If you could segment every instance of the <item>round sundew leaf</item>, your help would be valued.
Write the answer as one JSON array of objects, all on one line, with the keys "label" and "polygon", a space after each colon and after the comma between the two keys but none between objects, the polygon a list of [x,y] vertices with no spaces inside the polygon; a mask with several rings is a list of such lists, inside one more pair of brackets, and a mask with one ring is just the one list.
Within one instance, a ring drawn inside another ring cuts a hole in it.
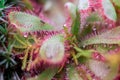
[{"label": "round sundew leaf", "polygon": [[79,10],[85,10],[89,8],[89,0],[79,0],[78,7]]},{"label": "round sundew leaf", "polygon": [[95,60],[89,60],[89,67],[92,72],[97,76],[99,77],[103,80],[113,80],[115,77],[117,73],[118,69],[117,65],[116,67],[114,67],[110,66],[110,64],[103,62]]},{"label": "round sundew leaf", "polygon": [[53,36],[45,40],[42,45],[40,49],[40,57],[44,60],[46,61],[54,64],[59,63],[63,60],[65,55],[64,52],[65,51],[64,48],[64,37],[61,35],[56,35],[54,36]]},{"label": "round sundew leaf", "polygon": [[96,44],[120,44],[120,27],[116,27],[112,29],[97,35],[95,35],[87,39],[81,41],[80,46],[84,46]]},{"label": "round sundew leaf", "polygon": [[22,12],[17,12],[13,11],[15,12],[10,12],[8,16],[9,19],[11,24],[16,25],[14,26],[22,32],[33,32],[41,30],[50,30],[54,28],[50,25],[41,21],[38,17],[32,15]]},{"label": "round sundew leaf", "polygon": [[110,0],[102,0],[102,4],[104,12],[104,13],[106,16],[107,17],[111,20],[116,21],[117,19],[117,17],[115,9],[113,5]]}]

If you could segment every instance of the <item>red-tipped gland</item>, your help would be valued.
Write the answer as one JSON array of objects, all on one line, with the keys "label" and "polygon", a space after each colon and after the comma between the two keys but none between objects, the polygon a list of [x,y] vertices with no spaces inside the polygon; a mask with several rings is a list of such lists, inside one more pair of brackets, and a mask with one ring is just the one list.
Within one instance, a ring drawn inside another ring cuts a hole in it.
[{"label": "red-tipped gland", "polygon": [[103,57],[100,53],[96,52],[95,51],[92,55],[92,59],[93,59],[104,62],[106,61],[105,57]]}]

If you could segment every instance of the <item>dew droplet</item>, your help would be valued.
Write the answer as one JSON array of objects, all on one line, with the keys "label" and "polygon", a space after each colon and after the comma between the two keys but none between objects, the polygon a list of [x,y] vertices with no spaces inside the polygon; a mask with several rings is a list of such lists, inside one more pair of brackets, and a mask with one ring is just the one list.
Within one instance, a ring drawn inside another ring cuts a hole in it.
[{"label": "dew droplet", "polygon": [[66,25],[68,24],[64,24],[64,27],[68,26]]},{"label": "dew droplet", "polygon": [[103,47],[106,48],[107,46],[108,45],[104,44]]},{"label": "dew droplet", "polygon": [[87,47],[85,46],[87,45],[83,45],[83,48]]},{"label": "dew droplet", "polygon": [[25,38],[28,37],[28,33],[24,33],[24,36]]}]

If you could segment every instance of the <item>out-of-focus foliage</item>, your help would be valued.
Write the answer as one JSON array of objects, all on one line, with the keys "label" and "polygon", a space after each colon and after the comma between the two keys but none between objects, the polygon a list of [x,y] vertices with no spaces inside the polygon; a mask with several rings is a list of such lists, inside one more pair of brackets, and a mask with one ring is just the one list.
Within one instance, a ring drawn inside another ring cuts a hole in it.
[{"label": "out-of-focus foliage", "polygon": [[116,6],[120,8],[120,1],[118,0],[112,0]]}]

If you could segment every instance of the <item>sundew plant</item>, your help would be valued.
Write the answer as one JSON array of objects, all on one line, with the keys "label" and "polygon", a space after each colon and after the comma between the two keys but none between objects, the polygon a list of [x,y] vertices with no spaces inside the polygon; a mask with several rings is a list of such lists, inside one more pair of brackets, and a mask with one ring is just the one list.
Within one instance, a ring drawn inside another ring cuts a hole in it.
[{"label": "sundew plant", "polygon": [[120,80],[120,0],[0,0],[0,80]]}]

